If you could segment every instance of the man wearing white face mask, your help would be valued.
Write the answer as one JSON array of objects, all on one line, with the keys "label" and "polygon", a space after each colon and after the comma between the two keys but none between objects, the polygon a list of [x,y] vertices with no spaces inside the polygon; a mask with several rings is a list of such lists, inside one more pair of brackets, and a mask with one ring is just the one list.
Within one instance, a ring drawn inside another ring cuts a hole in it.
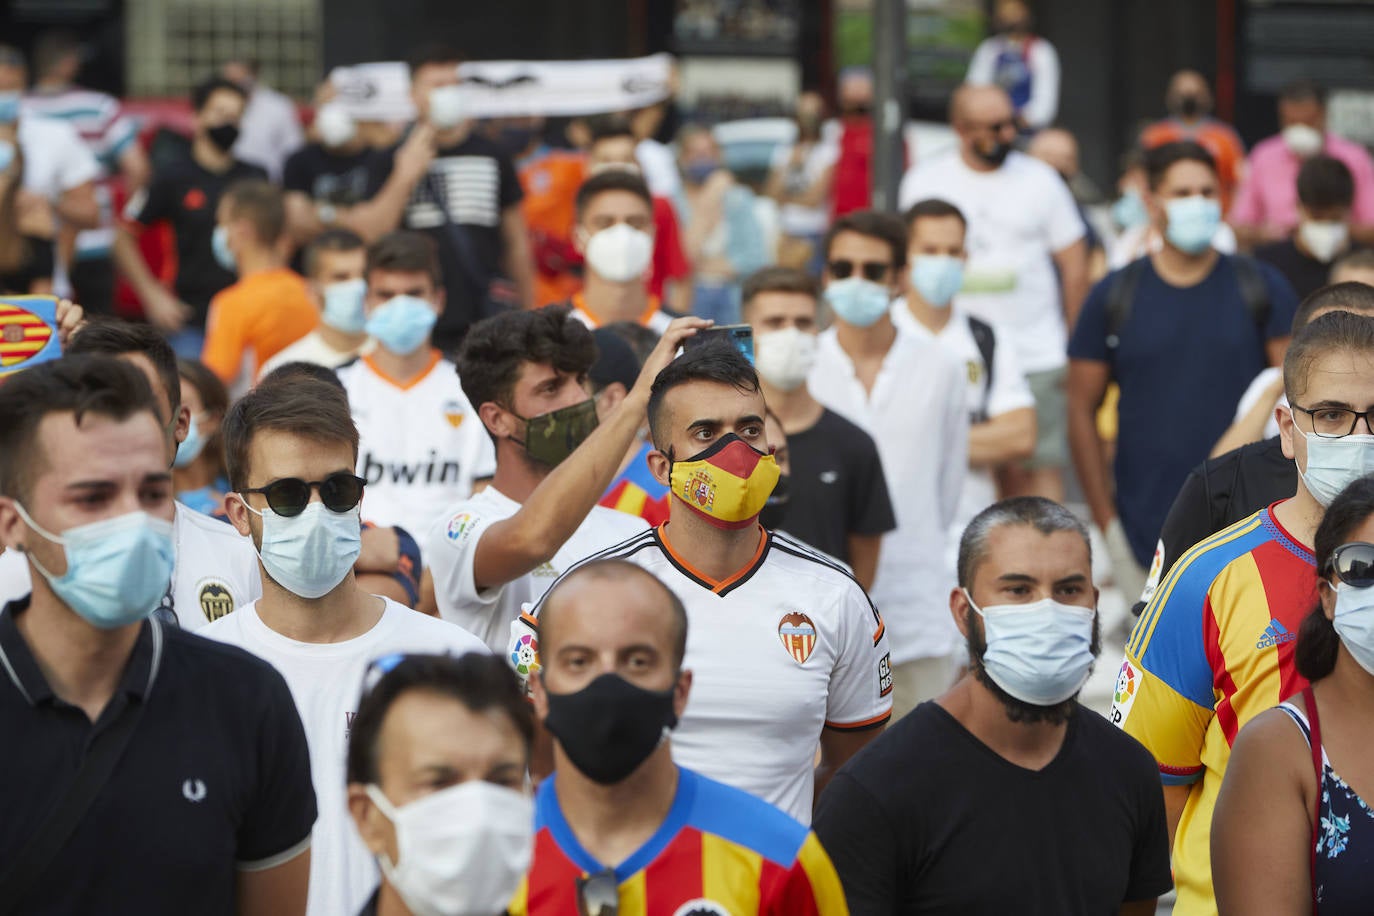
[{"label": "man wearing white face mask", "polygon": [[367,200],[371,170],[375,166],[376,154],[360,134],[356,121],[340,101],[330,100],[319,106],[310,130],[312,140],[286,158],[282,177],[289,225],[293,238],[301,242],[309,241],[326,228],[348,224],[353,217],[352,209]]},{"label": "man wearing white face mask", "polygon": [[271,663],[285,677],[305,727],[320,815],[313,834],[308,915],[325,916],[356,912],[377,880],[371,858],[345,817],[344,763],[351,720],[358,710],[356,690],[370,661],[393,652],[487,652],[480,640],[456,626],[415,612],[393,601],[365,593],[356,584],[353,567],[361,549],[360,507],[365,483],[354,474],[359,438],[342,391],[323,381],[298,376],[287,382],[265,382],[234,405],[222,425],[232,494],[226,500],[226,511],[236,529],[254,540],[263,574],[263,597],[204,629],[204,636],[241,647]]},{"label": "man wearing white face mask", "polygon": [[[819,804],[815,829],[835,861],[853,916],[941,913],[1109,913],[1136,916],[1155,913],[1157,898],[1171,887],[1165,813],[1148,753],[1077,700],[1100,648],[1088,531],[1070,511],[1048,500],[1032,497],[1001,501],[976,516],[960,539],[958,586],[949,595],[949,609],[967,643],[969,673],[935,700],[921,705],[840,771]],[[997,863],[997,880],[976,880],[992,862]]]},{"label": "man wearing white face mask", "polygon": [[1350,222],[1355,190],[1350,170],[1343,162],[1333,157],[1319,154],[1305,161],[1297,175],[1298,206],[1300,221],[1288,239],[1255,248],[1255,257],[1278,268],[1289,281],[1300,300],[1329,283],[1333,262],[1350,249]]},{"label": "man wearing white face mask", "polygon": [[367,285],[364,275],[366,252],[362,239],[350,230],[336,228],[327,230],[315,239],[304,251],[304,271],[312,296],[320,304],[320,324],[313,331],[279,352],[262,366],[258,378],[264,378],[279,366],[292,362],[306,362],[331,368],[337,368],[372,349],[372,342],[365,330]]},{"label": "man wearing white face mask", "polygon": [[969,415],[969,466],[957,515],[951,527],[946,562],[952,577],[955,569],[959,536],[972,517],[997,500],[997,492],[993,472],[1001,465],[1031,456],[1036,442],[1035,402],[1030,387],[1021,371],[1009,336],[1002,327],[967,314],[955,300],[964,273],[966,221],[960,209],[938,198],[917,202],[905,215],[909,239],[908,252],[909,268],[904,278],[904,299],[893,304],[892,315],[894,323],[915,335],[938,342],[949,354],[967,367],[967,407]]},{"label": "man wearing white face mask", "polygon": [[[1112,719],[1155,756],[1163,786],[1173,843],[1180,912],[1215,913],[1209,849],[1212,814],[1236,734],[1250,719],[1306,685],[1294,666],[1294,647],[1302,621],[1317,600],[1312,542],[1326,507],[1347,484],[1374,471],[1374,434],[1366,416],[1374,406],[1374,317],[1336,310],[1310,321],[1294,338],[1284,359],[1285,389],[1290,407],[1277,409],[1283,453],[1297,464],[1296,493],[1202,541],[1177,561],[1146,606],[1127,645],[1117,684]],[[1359,290],[1374,304],[1374,290],[1347,283]]]},{"label": "man wearing white face mask", "polygon": [[1374,244],[1374,160],[1363,146],[1327,131],[1326,90],[1310,80],[1302,80],[1285,87],[1278,96],[1278,116],[1281,132],[1258,143],[1249,155],[1244,178],[1228,218],[1242,243],[1252,245],[1284,239],[1300,223],[1296,181],[1302,163],[1320,153],[1340,159],[1350,170],[1354,184],[1354,200],[1351,215],[1352,234],[1360,244]]}]

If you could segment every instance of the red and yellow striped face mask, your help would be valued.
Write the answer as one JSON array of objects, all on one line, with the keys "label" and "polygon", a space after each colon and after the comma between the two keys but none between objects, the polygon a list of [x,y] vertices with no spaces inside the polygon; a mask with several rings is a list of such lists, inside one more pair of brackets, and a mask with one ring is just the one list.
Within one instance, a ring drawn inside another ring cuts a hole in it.
[{"label": "red and yellow striped face mask", "polygon": [[760,452],[733,433],[728,433],[703,451],[689,459],[671,464],[670,487],[673,495],[717,528],[738,529],[753,525],[780,477],[780,470],[773,455]]}]

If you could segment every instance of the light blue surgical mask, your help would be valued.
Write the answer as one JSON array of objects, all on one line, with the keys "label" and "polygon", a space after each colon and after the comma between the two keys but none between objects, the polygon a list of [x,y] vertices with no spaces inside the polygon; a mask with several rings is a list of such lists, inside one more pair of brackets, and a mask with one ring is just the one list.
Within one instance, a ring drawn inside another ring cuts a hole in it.
[{"label": "light blue surgical mask", "polygon": [[839,318],[849,324],[862,328],[870,327],[886,314],[890,307],[890,295],[887,286],[857,277],[849,277],[844,279],[832,281],[824,290],[824,298]]},{"label": "light blue surgical mask", "polygon": [[363,278],[331,283],[322,290],[323,305],[322,320],[331,327],[344,333],[353,334],[361,333],[366,326],[365,301],[367,286]]},{"label": "light blue surgical mask", "polygon": [[20,112],[21,96],[19,92],[13,91],[9,92],[0,92],[0,124],[12,124],[19,119]]},{"label": "light blue surgical mask", "polygon": [[139,622],[151,614],[166,591],[176,564],[172,524],[139,511],[64,530],[59,537],[36,524],[21,504],[14,504],[22,519],[40,536],[64,548],[68,570],[61,576],[52,575],[28,552],[29,561],[48,583],[57,597],[90,624],[101,629],[113,629]]},{"label": "light blue surgical mask", "polygon": [[8,170],[15,158],[16,152],[14,144],[10,141],[6,140],[0,140],[0,172]]},{"label": "light blue surgical mask", "polygon": [[426,343],[438,317],[430,303],[420,298],[407,295],[397,295],[376,308],[367,318],[364,329],[381,346],[395,354],[404,356],[413,353]]},{"label": "light blue surgical mask", "polygon": [[227,229],[224,225],[217,225],[212,233],[211,244],[213,256],[218,264],[224,269],[232,273],[237,273],[237,263],[234,254],[228,246]]},{"label": "light blue surgical mask", "polygon": [[1111,213],[1114,222],[1123,230],[1131,230],[1145,224],[1149,219],[1149,214],[1143,199],[1137,189],[1131,188],[1124,192],[1112,206]]},{"label": "light blue surgical mask", "polygon": [[1299,471],[1306,489],[1323,506],[1329,506],[1339,493],[1356,480],[1374,472],[1374,434],[1353,434],[1338,438],[1328,438],[1304,431],[1297,427],[1295,422],[1294,431],[1303,435],[1307,444],[1307,467]]},{"label": "light blue surgical mask", "polygon": [[316,599],[330,592],[341,583],[361,553],[361,526],[358,506],[344,513],[331,512],[321,501],[313,501],[297,516],[282,516],[270,509],[256,510],[240,495],[245,507],[262,519],[262,537],[258,555],[271,579],[297,596],[308,599]]},{"label": "light blue surgical mask", "polygon": [[1374,676],[1374,588],[1357,588],[1344,582],[1338,582],[1335,589],[1336,597],[1333,625],[1341,642],[1360,666]]},{"label": "light blue surgical mask", "polygon": [[1089,679],[1094,658],[1092,649],[1095,609],[1062,604],[1050,598],[1027,604],[979,608],[965,589],[970,606],[982,616],[986,646],[982,664],[991,680],[1015,699],[1037,706],[1052,706],[1074,697]]},{"label": "light blue surgical mask", "polygon": [[909,277],[913,287],[927,303],[936,308],[946,308],[963,285],[964,263],[960,258],[944,255],[919,255],[914,258],[909,269]]},{"label": "light blue surgical mask", "polygon": [[1186,254],[1198,255],[1208,248],[1221,223],[1221,207],[1217,200],[1198,195],[1168,200],[1166,205],[1167,221],[1166,236],[1169,242]]},{"label": "light blue surgical mask", "polygon": [[173,465],[176,469],[184,469],[194,463],[203,451],[206,441],[201,433],[196,415],[192,415],[190,421],[186,439],[178,446]]}]

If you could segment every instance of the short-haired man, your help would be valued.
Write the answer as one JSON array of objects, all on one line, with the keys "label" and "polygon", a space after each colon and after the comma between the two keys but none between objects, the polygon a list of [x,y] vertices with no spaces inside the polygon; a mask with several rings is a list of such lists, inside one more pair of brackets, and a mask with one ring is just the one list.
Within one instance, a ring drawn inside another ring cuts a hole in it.
[{"label": "short-haired man", "polygon": [[463,392],[455,366],[432,343],[432,331],[448,303],[433,242],[421,233],[399,232],[386,235],[368,247],[365,275],[367,286],[364,328],[376,343],[371,352],[338,369],[361,437],[357,470],[370,487],[366,516],[378,525],[402,527],[418,539],[423,552],[425,535],[450,505],[471,495],[474,481],[490,477],[495,466],[492,445]]},{"label": "short-haired man", "polygon": [[0,824],[0,887],[8,909],[30,915],[120,910],[143,913],[298,914],[304,913],[315,808],[302,725],[281,676],[259,660],[149,618],[171,574],[174,560],[173,497],[163,416],[144,375],[122,359],[76,355],[32,368],[0,385],[0,543],[25,555],[34,572],[33,593],[0,610],[0,727],[11,752],[0,756],[4,816]]},{"label": "short-haired man", "polygon": [[260,559],[264,596],[206,628],[203,635],[240,647],[272,664],[285,678],[304,722],[320,815],[313,834],[308,913],[320,916],[355,913],[375,886],[377,875],[371,858],[347,818],[344,768],[349,722],[357,711],[357,690],[370,661],[393,653],[486,651],[480,641],[462,629],[359,589],[352,570],[361,550],[360,506],[365,483],[354,474],[358,440],[345,395],[329,383],[303,377],[259,386],[231,407],[223,425],[227,469],[232,491],[226,498],[226,512],[239,533],[251,537]]},{"label": "short-haired man", "polygon": [[792,268],[765,268],[745,280],[742,289],[742,316],[755,334],[755,364],[764,398],[788,439],[791,463],[789,507],[781,530],[849,565],[859,583],[869,590],[873,586],[883,536],[897,527],[881,460],[873,437],[839,414],[825,407],[812,394],[806,381],[815,363],[820,322],[819,285],[810,275]]},{"label": "short-haired man", "polygon": [[[1281,362],[1297,303],[1289,285],[1274,267],[1246,258],[1222,255],[1210,245],[1220,218],[1217,175],[1211,155],[1197,143],[1182,142],[1153,149],[1147,157],[1150,191],[1146,203],[1165,243],[1159,251],[1110,274],[1092,289],[1069,344],[1069,429],[1076,469],[1095,522],[1106,537],[1116,583],[1126,595],[1135,595],[1141,587],[1168,507],[1189,471],[1207,456],[1229,424],[1237,400],[1261,368]],[[1120,389],[1113,495],[1105,449],[1095,416],[1113,380]]]},{"label": "short-haired man", "polygon": [[828,856],[805,826],[760,799],[709,778],[677,762],[667,733],[685,719],[697,682],[717,675],[709,666],[692,670],[685,658],[691,636],[687,612],[678,596],[647,570],[623,559],[596,559],[582,565],[559,581],[543,602],[542,669],[531,683],[536,714],[555,741],[556,770],[539,788],[536,803],[536,842],[528,877],[508,908],[511,916],[559,916],[570,913],[654,913],[816,916],[845,913],[841,890]]},{"label": "short-haired man", "polygon": [[304,272],[312,298],[319,306],[319,324],[315,329],[264,362],[258,376],[264,378],[279,366],[294,362],[305,362],[335,369],[370,350],[369,338],[365,329],[365,304],[367,285],[364,276],[366,249],[361,237],[347,229],[333,228],[324,231],[306,247],[303,262]]},{"label": "short-haired man", "polygon": [[282,245],[285,226],[285,213],[281,189],[261,180],[238,181],[226,190],[218,205],[218,223],[212,236],[212,250],[219,265],[237,275],[238,280],[212,298],[206,324],[206,337],[201,359],[230,389],[245,390],[267,360],[312,331],[319,322],[319,312],[303,278],[286,265]]},{"label": "short-haired man", "polygon": [[671,359],[679,344],[707,322],[681,318],[672,334],[665,333],[648,366],[621,403],[598,422],[598,410],[585,385],[597,351],[591,332],[564,307],[551,306],[535,311],[510,312],[478,323],[470,330],[457,361],[463,388],[495,446],[496,470],[490,485],[469,499],[449,507],[428,534],[428,563],[440,615],[479,635],[493,651],[504,651],[522,607],[537,601],[558,576],[577,561],[630,538],[647,527],[642,520],[597,505],[644,422],[652,379]]},{"label": "short-haired man", "polygon": [[1366,413],[1374,401],[1374,317],[1337,310],[1313,320],[1295,336],[1284,359],[1285,390],[1291,407],[1279,410],[1283,454],[1295,461],[1299,475],[1294,495],[1256,513],[1192,547],[1174,565],[1145,608],[1126,647],[1115,694],[1112,720],[1146,746],[1158,763],[1169,819],[1180,912],[1216,913],[1210,871],[1210,822],[1235,735],[1253,717],[1306,685],[1293,663],[1298,628],[1317,600],[1312,542],[1327,505],[1374,460]]},{"label": "short-haired man", "polygon": [[954,573],[960,536],[970,520],[997,499],[994,473],[1000,466],[1029,457],[1033,453],[1036,437],[1034,398],[1017,361],[1010,334],[1004,328],[968,314],[956,297],[962,282],[967,255],[966,244],[967,224],[961,210],[945,201],[934,197],[917,203],[904,215],[908,234],[908,269],[903,276],[904,298],[893,305],[893,323],[918,337],[938,342],[951,356],[966,367],[966,404],[969,417],[968,468],[954,523],[949,528],[948,571]]},{"label": "short-haired man", "polygon": [[1359,282],[1374,286],[1374,250],[1367,248],[1360,248],[1342,257],[1332,266],[1329,282],[1333,284],[1348,282]]},{"label": "short-haired man", "polygon": [[960,540],[958,586],[949,595],[949,609],[967,643],[969,673],[934,701],[922,704],[838,773],[820,802],[815,828],[835,862],[854,916],[941,913],[1107,913],[1139,916],[1155,913],[1156,899],[1171,887],[1165,813],[1148,752],[1077,701],[1100,647],[1088,532],[1069,510],[1042,498],[1017,498],[994,504],[975,517]]},{"label": "short-haired man", "polygon": [[893,713],[898,719],[921,701],[941,693],[954,678],[953,659],[959,640],[940,599],[949,581],[945,561],[948,530],[955,518],[967,469],[968,428],[965,368],[937,343],[896,326],[891,316],[893,300],[900,290],[907,257],[907,235],[900,217],[875,211],[855,211],[834,222],[826,238],[825,298],[834,313],[834,323],[818,340],[816,364],[808,378],[809,388],[821,403],[865,430],[876,442],[896,518],[896,528],[884,536],[872,596],[888,625],[893,654]]},{"label": "short-haired man", "polygon": [[1297,177],[1299,223],[1288,238],[1257,247],[1254,252],[1256,258],[1271,264],[1285,276],[1299,298],[1304,298],[1329,282],[1333,262],[1350,248],[1350,219],[1354,196],[1354,185],[1350,170],[1343,162],[1331,156],[1317,155],[1303,162]]},{"label": "short-haired man", "polygon": [[958,150],[916,165],[902,180],[898,201],[904,210],[922,199],[939,198],[956,205],[968,220],[968,266],[961,303],[970,314],[1005,327],[1036,400],[1037,441],[1035,453],[1026,463],[1005,468],[1001,477],[1012,495],[1038,495],[1063,499],[1062,469],[1068,464],[1064,391],[1066,329],[1072,329],[1089,284],[1084,224],[1070,191],[1052,167],[1012,148],[1018,134],[1008,93],[996,86],[964,86],[955,91],[950,104],[950,119],[959,140]]},{"label": "short-haired man", "polygon": [[[118,231],[114,247],[115,265],[136,291],[150,322],[170,336],[179,355],[198,359],[202,349],[205,323],[211,298],[234,282],[234,275],[214,257],[212,245],[220,197],[231,184],[243,179],[266,179],[263,169],[237,160],[231,151],[238,138],[246,97],[242,89],[228,80],[214,76],[198,84],[191,93],[194,127],[189,156],[176,158],[155,168],[147,189],[130,200],[124,212],[125,223]],[[132,231],[163,222],[171,225],[176,247],[176,274],[171,291],[153,275],[139,250]]]},{"label": "short-haired man", "polygon": [[[686,606],[693,628],[687,661],[700,677],[674,743],[676,761],[755,795],[808,823],[814,798],[833,770],[872,740],[889,718],[891,685],[887,639],[882,619],[858,583],[836,562],[787,536],[764,530],[757,521],[779,475],[764,429],[766,406],[754,370],[734,346],[715,341],[688,350],[656,375],[647,413],[655,451],[649,456],[655,477],[672,488],[668,522],[596,555],[623,558],[657,575]],[[513,628],[513,659],[527,669],[538,634]],[[531,628],[538,625],[539,606],[521,618]]]}]

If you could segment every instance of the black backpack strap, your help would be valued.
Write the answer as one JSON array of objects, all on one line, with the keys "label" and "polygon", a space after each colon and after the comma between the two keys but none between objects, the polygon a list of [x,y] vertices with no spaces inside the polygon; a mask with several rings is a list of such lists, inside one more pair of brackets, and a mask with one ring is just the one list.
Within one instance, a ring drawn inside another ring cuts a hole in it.
[{"label": "black backpack strap", "polygon": [[985,421],[989,416],[990,397],[993,382],[994,362],[996,347],[996,335],[991,325],[969,314],[967,318],[968,325],[984,365],[984,391],[980,417]]},{"label": "black backpack strap", "polygon": [[1147,254],[1118,270],[1112,278],[1108,288],[1105,311],[1106,323],[1106,333],[1105,342],[1109,350],[1115,351],[1120,343],[1119,335],[1130,316],[1135,295],[1149,259]]},{"label": "black backpack strap", "polygon": [[1240,255],[1232,255],[1231,260],[1235,271],[1238,287],[1249,314],[1259,331],[1262,343],[1264,342],[1272,306],[1269,289],[1259,264],[1255,259]]}]

